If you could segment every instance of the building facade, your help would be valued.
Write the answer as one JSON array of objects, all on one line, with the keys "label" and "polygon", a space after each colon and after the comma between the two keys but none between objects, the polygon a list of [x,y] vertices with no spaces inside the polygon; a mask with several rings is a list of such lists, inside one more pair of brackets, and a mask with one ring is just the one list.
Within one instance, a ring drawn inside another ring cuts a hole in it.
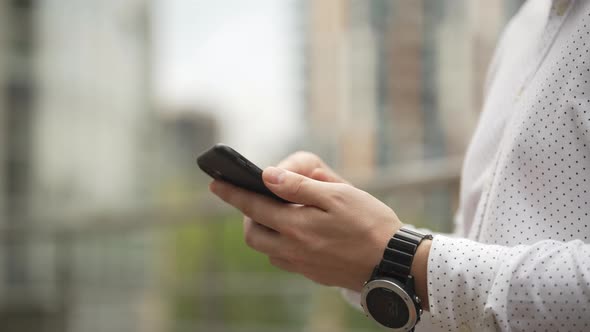
[{"label": "building facade", "polygon": [[378,168],[405,161],[439,158],[448,155],[462,154],[477,118],[481,102],[484,77],[498,36],[503,26],[523,1],[515,0],[471,1],[434,1],[430,0],[406,1],[373,0],[369,1],[344,0],[330,0],[321,2],[309,1],[304,14],[306,23],[306,88],[307,98],[306,113],[310,134],[309,140],[321,146],[319,150],[341,168],[359,171]]},{"label": "building facade", "polygon": [[[85,225],[98,224],[130,211],[141,211],[150,199],[152,190],[149,163],[152,157],[149,133],[155,122],[151,104],[151,51],[150,2],[143,0],[73,1],[40,1],[23,0],[0,2],[0,325],[2,329],[18,331],[150,331],[142,325],[142,308],[152,295],[145,291],[151,276],[152,263],[148,259],[151,237],[143,233],[126,236],[102,235],[99,241],[92,241],[93,231],[84,231]],[[135,246],[144,246],[146,251],[128,250]]]},{"label": "building facade", "polygon": [[[392,206],[398,206],[402,217],[447,232],[452,225],[452,216],[456,204],[461,159],[476,123],[482,102],[483,83],[496,41],[503,26],[524,1],[517,0],[495,0],[489,1],[419,0],[413,1],[393,0],[328,0],[306,2],[304,13],[306,43],[305,60],[306,118],[308,129],[306,148],[318,153],[345,175],[353,179],[369,180],[393,194],[400,183],[405,185],[409,193],[391,199]],[[431,186],[432,178],[442,178],[446,187]],[[417,188],[424,184],[429,188],[425,190]]]}]

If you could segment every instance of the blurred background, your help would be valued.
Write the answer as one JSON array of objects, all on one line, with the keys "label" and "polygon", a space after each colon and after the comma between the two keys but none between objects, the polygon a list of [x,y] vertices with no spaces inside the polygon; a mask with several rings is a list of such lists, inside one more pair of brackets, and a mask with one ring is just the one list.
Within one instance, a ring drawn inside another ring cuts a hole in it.
[{"label": "blurred background", "polygon": [[479,115],[486,70],[501,29],[523,2],[518,0],[215,0],[0,0],[0,331],[229,331],[233,332],[316,331],[378,331],[372,323],[345,303],[337,290],[315,285],[299,276],[288,274],[271,267],[265,257],[248,249],[242,240],[240,215],[207,192],[208,179],[195,167],[195,156],[217,141],[227,143],[261,166],[271,165],[295,150],[309,150],[319,155],[352,182],[387,202],[405,222],[439,231],[451,231],[462,157]]}]

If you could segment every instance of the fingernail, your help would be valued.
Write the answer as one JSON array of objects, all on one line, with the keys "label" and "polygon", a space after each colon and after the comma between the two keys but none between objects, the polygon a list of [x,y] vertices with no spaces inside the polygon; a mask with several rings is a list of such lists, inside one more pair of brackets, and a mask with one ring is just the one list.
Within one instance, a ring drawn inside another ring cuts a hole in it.
[{"label": "fingernail", "polygon": [[285,171],[283,169],[272,167],[270,167],[265,171],[266,175],[265,174],[266,180],[267,182],[273,184],[278,184],[282,183],[283,180],[285,175]]}]

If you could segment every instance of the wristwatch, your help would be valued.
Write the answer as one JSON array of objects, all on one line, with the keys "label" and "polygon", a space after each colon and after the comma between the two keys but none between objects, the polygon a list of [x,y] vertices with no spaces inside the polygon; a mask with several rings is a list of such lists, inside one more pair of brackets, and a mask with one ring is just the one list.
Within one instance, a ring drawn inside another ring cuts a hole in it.
[{"label": "wristwatch", "polygon": [[366,314],[380,325],[392,331],[412,331],[420,319],[422,312],[420,300],[415,293],[414,280],[410,273],[412,262],[416,251],[420,243],[425,239],[432,239],[432,235],[428,235],[402,227],[393,235],[385,249],[381,262],[375,268],[370,278],[365,284],[361,292],[361,304]]}]

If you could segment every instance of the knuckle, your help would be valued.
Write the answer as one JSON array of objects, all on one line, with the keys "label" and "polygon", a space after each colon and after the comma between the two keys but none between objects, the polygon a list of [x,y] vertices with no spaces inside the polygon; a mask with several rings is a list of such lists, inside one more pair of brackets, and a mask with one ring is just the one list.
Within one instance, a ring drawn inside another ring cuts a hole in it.
[{"label": "knuckle", "polygon": [[213,185],[214,186],[216,195],[218,196],[225,201],[228,201],[228,195],[225,184],[221,183],[218,182],[220,181],[215,181]]},{"label": "knuckle", "polygon": [[248,246],[253,249],[256,249],[258,242],[254,232],[250,229],[251,230],[246,230],[244,234],[244,240],[247,245]]},{"label": "knuckle", "polygon": [[298,231],[295,228],[291,223],[284,223],[283,227],[281,227],[280,231],[281,235],[282,235],[291,240],[295,239],[298,235]]},{"label": "knuckle", "polygon": [[321,240],[317,239],[318,240],[311,241],[307,244],[308,252],[309,250],[310,254],[318,256],[318,255],[323,254],[327,251],[326,248],[325,242]]},{"label": "knuckle", "polygon": [[281,250],[280,256],[284,258],[287,261],[294,265],[301,265],[303,262],[303,256],[298,252],[300,251],[290,248],[292,249],[285,249]]},{"label": "knuckle", "polygon": [[250,228],[251,222],[252,224],[252,219],[249,217],[244,215],[243,218],[243,222],[244,230],[246,230],[249,226]]},{"label": "knuckle", "polygon": [[271,265],[277,268],[290,272],[295,272],[295,273],[299,270],[294,266],[289,262],[281,258],[275,257],[269,257],[269,261]]},{"label": "knuckle", "polygon": [[248,217],[253,218],[255,217],[256,211],[257,210],[256,205],[253,201],[247,202],[249,201],[245,201],[241,204],[240,205],[240,209],[243,214]]},{"label": "knuckle", "polygon": [[301,229],[301,224],[299,218],[294,218],[288,222],[284,222],[280,230],[280,233],[294,242],[297,243],[303,242],[304,238],[304,230]]},{"label": "knuckle", "polygon": [[329,196],[329,197],[333,204],[340,206],[345,205],[347,201],[347,199],[350,193],[350,186],[346,184],[342,183],[336,183],[338,184],[334,184],[333,190],[331,192]]},{"label": "knuckle", "polygon": [[315,160],[319,159],[316,155],[310,152],[303,150],[299,150],[292,154],[292,157],[296,159],[309,160]]},{"label": "knuckle", "polygon": [[245,236],[247,232],[248,232],[251,227],[250,220],[251,219],[244,215],[242,224],[243,228],[244,236]]},{"label": "knuckle", "polygon": [[291,155],[289,159],[291,159],[298,164],[305,165],[313,166],[313,168],[317,168],[321,166],[322,163],[320,158],[315,154],[307,151],[301,150],[299,150]]},{"label": "knuckle", "polygon": [[277,268],[286,269],[287,266],[289,265],[288,262],[281,258],[273,256],[269,256],[268,260],[271,265],[277,267]]},{"label": "knuckle", "polygon": [[300,192],[302,188],[305,184],[305,178],[301,176],[298,176],[294,181],[293,185],[291,187],[291,194],[296,196]]}]

